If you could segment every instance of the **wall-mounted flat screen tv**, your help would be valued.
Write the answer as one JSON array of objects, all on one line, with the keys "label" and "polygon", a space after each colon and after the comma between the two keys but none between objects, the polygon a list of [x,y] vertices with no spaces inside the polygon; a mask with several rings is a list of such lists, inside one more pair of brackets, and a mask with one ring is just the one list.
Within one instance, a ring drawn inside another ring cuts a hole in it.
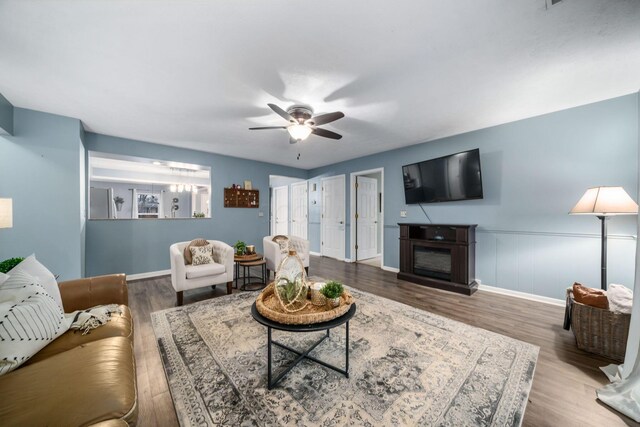
[{"label": "wall-mounted flat screen tv", "polygon": [[467,151],[403,166],[403,176],[405,195],[406,204],[445,202],[483,198],[483,192],[479,149]]}]

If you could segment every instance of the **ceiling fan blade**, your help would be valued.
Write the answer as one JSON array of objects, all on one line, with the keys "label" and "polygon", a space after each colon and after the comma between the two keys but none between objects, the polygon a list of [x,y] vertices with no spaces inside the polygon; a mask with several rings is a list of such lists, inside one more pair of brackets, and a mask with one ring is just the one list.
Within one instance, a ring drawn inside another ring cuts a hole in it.
[{"label": "ceiling fan blade", "polygon": [[268,126],[264,127],[254,127],[248,129],[250,130],[256,130],[273,129],[286,129],[286,126]]},{"label": "ceiling fan blade", "polygon": [[297,122],[294,117],[293,117],[288,113],[284,110],[282,109],[278,106],[274,104],[268,103],[270,104],[267,104],[273,111],[282,117],[286,120],[293,123]]},{"label": "ceiling fan blade", "polygon": [[312,123],[314,125],[321,125],[333,122],[344,117],[344,113],[340,112],[335,112],[329,113],[319,115],[312,118],[307,121]]},{"label": "ceiling fan blade", "polygon": [[297,140],[292,137],[289,138],[289,143],[291,144],[295,144],[299,141]]},{"label": "ceiling fan blade", "polygon": [[325,129],[317,128],[312,129],[312,133],[317,135],[320,136],[332,139],[338,140],[342,138],[342,135],[336,133]]}]

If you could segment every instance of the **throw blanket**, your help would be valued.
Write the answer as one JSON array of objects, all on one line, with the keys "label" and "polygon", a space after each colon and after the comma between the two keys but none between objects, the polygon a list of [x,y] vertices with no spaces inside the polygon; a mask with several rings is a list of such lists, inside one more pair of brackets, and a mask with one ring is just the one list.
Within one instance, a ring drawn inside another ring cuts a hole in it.
[{"label": "throw blanket", "polygon": [[76,311],[65,315],[70,324],[69,330],[70,329],[81,331],[83,335],[88,334],[91,330],[107,323],[113,313],[122,314],[121,308],[116,304],[97,306],[89,309]]},{"label": "throw blanket", "polygon": [[609,301],[609,309],[616,313],[620,313],[631,314],[633,299],[633,291],[626,287],[622,285],[616,284],[610,284],[609,289],[607,293],[607,297]]}]

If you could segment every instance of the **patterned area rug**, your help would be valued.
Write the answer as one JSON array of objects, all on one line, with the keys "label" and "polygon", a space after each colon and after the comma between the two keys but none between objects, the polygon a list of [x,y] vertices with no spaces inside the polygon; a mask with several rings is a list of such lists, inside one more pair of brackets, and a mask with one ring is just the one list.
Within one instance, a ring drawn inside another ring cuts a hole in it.
[{"label": "patterned area rug", "polygon": [[[350,378],[306,360],[300,363],[270,392],[266,386],[266,328],[254,321],[249,310],[258,294],[246,292],[152,313],[152,321],[179,421],[184,426],[242,425],[253,426],[345,426],[417,425],[424,426],[517,426],[521,424],[533,378],[539,348],[535,346],[350,288],[357,303],[357,312],[350,324]],[[310,354],[336,366],[344,366],[345,327],[341,326],[331,331],[331,335]],[[273,338],[294,348],[305,349],[324,333],[295,334],[274,331]],[[274,372],[278,372],[295,358],[294,354],[273,346]]]}]

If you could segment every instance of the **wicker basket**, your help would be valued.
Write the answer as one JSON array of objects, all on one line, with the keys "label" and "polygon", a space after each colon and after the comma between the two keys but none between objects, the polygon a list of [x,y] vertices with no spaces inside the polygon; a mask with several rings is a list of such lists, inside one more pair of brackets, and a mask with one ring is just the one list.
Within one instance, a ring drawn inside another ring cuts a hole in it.
[{"label": "wicker basket", "polygon": [[340,298],[340,305],[333,309],[327,309],[326,305],[321,307],[309,303],[303,310],[293,313],[288,313],[283,310],[277,298],[274,294],[274,286],[272,282],[269,286],[262,291],[256,300],[256,308],[260,314],[269,319],[283,324],[298,325],[307,325],[329,321],[341,316],[347,312],[354,301],[349,292],[345,290]]},{"label": "wicker basket", "polygon": [[630,322],[630,314],[620,314],[609,311],[611,310],[592,307],[577,302],[573,299],[573,295],[570,292],[569,296],[571,304],[571,327],[574,333],[576,339],[577,347],[582,350],[600,355],[620,362],[624,361],[625,353]]}]

